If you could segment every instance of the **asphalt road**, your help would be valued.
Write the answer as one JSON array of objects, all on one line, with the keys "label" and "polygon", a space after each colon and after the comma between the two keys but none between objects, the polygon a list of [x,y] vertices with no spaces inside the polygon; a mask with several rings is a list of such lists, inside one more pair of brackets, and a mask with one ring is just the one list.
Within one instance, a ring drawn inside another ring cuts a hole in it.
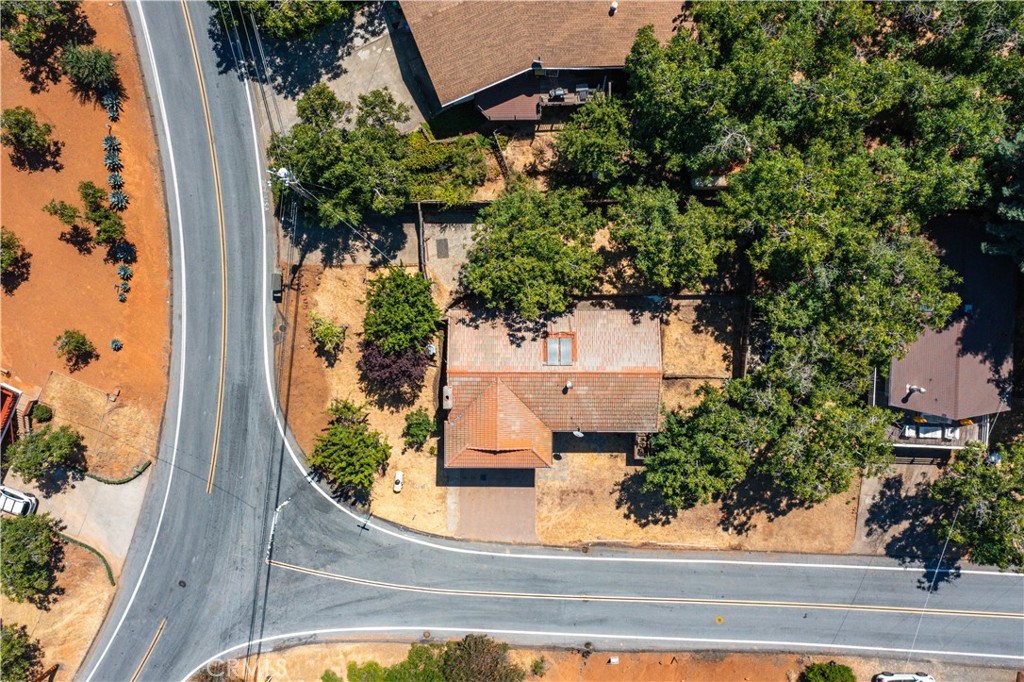
[{"label": "asphalt road", "polygon": [[[115,600],[78,676],[88,680],[178,680],[213,658],[230,658],[283,645],[370,633],[417,638],[427,629],[436,637],[483,631],[515,643],[581,646],[588,640],[601,649],[711,649],[784,650],[881,654],[1013,665],[1024,664],[1024,578],[965,566],[958,578],[941,574],[935,591],[926,590],[933,575],[885,558],[635,552],[597,549],[588,553],[486,545],[426,538],[372,519],[367,523],[306,479],[297,446],[284,427],[273,394],[271,325],[274,318],[267,287],[273,237],[266,213],[264,164],[252,123],[256,102],[225,51],[218,53],[209,32],[210,10],[206,2],[188,3],[207,101],[204,105],[182,4],[168,1],[129,5],[160,142],[171,224],[174,287],[171,380],[157,462]],[[211,134],[216,151],[223,222],[222,231],[210,143]],[[218,434],[218,396],[224,397]]]}]

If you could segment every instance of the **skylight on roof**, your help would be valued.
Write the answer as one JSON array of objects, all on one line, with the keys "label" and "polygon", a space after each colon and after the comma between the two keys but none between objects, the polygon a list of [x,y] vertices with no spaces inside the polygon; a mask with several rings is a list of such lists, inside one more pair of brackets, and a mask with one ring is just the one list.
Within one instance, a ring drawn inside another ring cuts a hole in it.
[{"label": "skylight on roof", "polygon": [[573,364],[574,357],[574,336],[570,335],[551,335],[546,340],[546,353],[545,364],[550,365],[568,366]]}]

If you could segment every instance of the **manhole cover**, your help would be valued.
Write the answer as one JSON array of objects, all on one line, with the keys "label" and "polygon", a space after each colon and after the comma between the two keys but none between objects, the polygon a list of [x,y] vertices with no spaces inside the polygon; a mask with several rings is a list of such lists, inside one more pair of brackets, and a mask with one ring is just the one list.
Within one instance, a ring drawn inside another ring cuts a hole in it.
[{"label": "manhole cover", "polygon": [[436,248],[436,257],[439,259],[447,259],[449,256],[449,244],[447,238],[440,238],[435,240]]}]

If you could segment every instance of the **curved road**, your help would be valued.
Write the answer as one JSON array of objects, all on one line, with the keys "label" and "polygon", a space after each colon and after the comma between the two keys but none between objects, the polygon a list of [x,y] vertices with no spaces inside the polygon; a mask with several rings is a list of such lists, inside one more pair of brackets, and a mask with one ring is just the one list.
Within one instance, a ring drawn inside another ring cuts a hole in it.
[{"label": "curved road", "polygon": [[211,18],[208,3],[132,2],[129,8],[162,150],[174,259],[173,347],[170,385],[157,464],[114,602],[78,676],[88,680],[180,680],[213,658],[233,658],[278,646],[347,635],[386,633],[416,639],[426,629],[438,637],[483,631],[516,643],[579,646],[589,640],[600,648],[694,648],[823,651],[934,658],[1008,665],[1024,664],[1024,578],[971,567],[933,591],[921,588],[930,578],[920,569],[882,558],[635,552],[597,549],[589,554],[433,540],[375,520],[366,523],[305,478],[301,453],[283,423],[275,398],[268,274],[272,266],[273,233],[268,221],[264,163],[254,122],[255,101],[228,54],[218,55],[209,33]]}]

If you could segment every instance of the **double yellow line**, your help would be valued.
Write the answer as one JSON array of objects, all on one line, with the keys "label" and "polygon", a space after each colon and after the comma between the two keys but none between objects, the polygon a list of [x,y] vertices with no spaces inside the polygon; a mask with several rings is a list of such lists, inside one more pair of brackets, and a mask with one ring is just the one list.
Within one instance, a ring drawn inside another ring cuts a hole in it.
[{"label": "double yellow line", "polygon": [[161,622],[155,635],[145,653],[143,658],[130,679],[130,682],[136,682],[153,651],[166,625],[167,620],[165,617]]},{"label": "double yellow line", "polygon": [[666,605],[679,604],[719,606],[744,606],[749,607],[849,611],[992,618],[1001,619],[1024,620],[1024,613],[977,611],[929,608],[826,603],[673,597],[660,597],[556,594],[465,590],[427,587],[385,582],[336,574],[295,565],[271,559],[270,564],[291,571],[337,581],[377,588],[437,595],[481,598],[591,602],[656,604]]},{"label": "double yellow line", "polygon": [[208,141],[211,157],[218,216],[221,268],[221,298],[222,306],[221,329],[221,346],[217,404],[212,449],[206,490],[207,494],[211,493],[214,482],[221,430],[225,381],[227,322],[227,291],[225,223],[218,161],[204,79],[201,69],[198,49],[186,1],[180,0],[196,69],[208,136]]}]

